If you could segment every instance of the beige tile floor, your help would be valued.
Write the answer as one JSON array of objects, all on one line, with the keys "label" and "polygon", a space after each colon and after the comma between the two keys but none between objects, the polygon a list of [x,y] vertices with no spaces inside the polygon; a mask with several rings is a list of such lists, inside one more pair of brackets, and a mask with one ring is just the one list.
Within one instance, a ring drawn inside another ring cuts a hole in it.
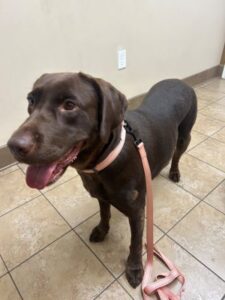
[{"label": "beige tile floor", "polygon": [[[113,208],[112,212],[111,230],[105,241],[99,244],[92,244],[87,240],[92,227],[97,224],[99,217],[97,201],[91,198],[83,188],[80,179],[74,170],[70,169],[56,184],[42,191],[31,190],[26,186],[24,178],[25,166],[20,164],[0,171],[0,300],[13,300],[17,299],[32,300],[71,300],[94,299],[109,300],[141,299],[140,287],[134,290],[128,284],[124,275],[124,265],[128,250],[130,234],[127,219]],[[182,174],[181,181],[177,184],[168,181],[168,167],[153,181],[154,201],[155,240],[159,248],[175,261],[187,278],[186,291],[182,299],[189,300],[222,300],[225,294],[225,81],[217,78],[195,87],[199,100],[199,112],[197,121],[193,131],[191,143],[179,166]],[[164,268],[159,261],[155,261],[155,272]],[[143,261],[147,255],[143,253]]]}]

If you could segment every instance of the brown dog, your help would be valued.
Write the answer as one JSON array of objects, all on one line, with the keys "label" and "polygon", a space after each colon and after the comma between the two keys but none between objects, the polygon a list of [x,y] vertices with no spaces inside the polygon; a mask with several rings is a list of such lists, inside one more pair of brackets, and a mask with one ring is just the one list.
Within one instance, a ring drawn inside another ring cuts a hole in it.
[{"label": "brown dog", "polygon": [[99,242],[104,239],[109,229],[110,211],[110,205],[114,206],[126,215],[129,219],[131,231],[131,244],[126,266],[126,275],[131,286],[135,287],[141,282],[143,274],[142,257],[142,239],[144,223],[145,193],[145,183],[143,171],[139,155],[130,135],[126,136],[125,144],[121,152],[114,162],[102,171],[89,174],[83,172],[84,169],[92,169],[108,155],[119,143],[122,124],[124,118],[128,121],[137,137],[144,141],[152,172],[153,178],[167,165],[172,157],[172,163],[169,176],[173,181],[179,181],[180,176],[178,165],[180,157],[187,148],[190,141],[190,133],[196,118],[197,107],[196,96],[193,90],[181,81],[175,79],[165,80],[155,85],[148,93],[142,105],[137,110],[125,112],[127,107],[127,101],[124,95],[107,82],[81,73],[59,73],[57,74],[46,74],[40,77],[35,83],[32,90],[28,95],[28,111],[30,115],[26,121],[17,129],[8,142],[8,146],[18,161],[29,164],[26,179],[30,187],[41,189],[58,179],[69,165],[76,168],[83,181],[84,186],[92,196],[97,198],[99,202],[101,219],[99,224],[94,228],[90,236],[91,242]]}]

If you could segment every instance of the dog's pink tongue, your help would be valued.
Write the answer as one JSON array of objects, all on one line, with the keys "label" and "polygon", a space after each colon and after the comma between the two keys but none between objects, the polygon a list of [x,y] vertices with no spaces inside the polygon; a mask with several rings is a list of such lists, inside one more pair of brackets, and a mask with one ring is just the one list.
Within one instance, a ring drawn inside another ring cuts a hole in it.
[{"label": "dog's pink tongue", "polygon": [[43,166],[39,165],[32,165],[28,167],[26,174],[26,181],[29,187],[39,189],[43,189],[49,182],[52,176],[52,174],[56,167],[56,163],[54,163],[52,164]]}]

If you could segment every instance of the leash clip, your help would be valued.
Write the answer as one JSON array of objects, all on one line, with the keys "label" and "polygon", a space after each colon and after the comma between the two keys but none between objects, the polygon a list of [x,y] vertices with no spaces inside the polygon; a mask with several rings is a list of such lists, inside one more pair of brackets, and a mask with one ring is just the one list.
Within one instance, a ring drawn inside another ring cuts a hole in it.
[{"label": "leash clip", "polygon": [[137,138],[132,128],[126,120],[124,120],[123,125],[127,133],[131,135],[134,141],[134,144],[137,148],[143,141],[139,138]]},{"label": "leash clip", "polygon": [[134,142],[135,146],[137,147],[142,143],[144,142],[140,139],[136,139]]}]

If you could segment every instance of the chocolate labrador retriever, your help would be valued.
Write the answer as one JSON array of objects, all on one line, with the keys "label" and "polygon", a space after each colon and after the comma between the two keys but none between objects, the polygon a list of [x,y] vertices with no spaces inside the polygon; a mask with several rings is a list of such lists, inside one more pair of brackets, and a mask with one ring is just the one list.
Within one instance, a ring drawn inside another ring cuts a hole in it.
[{"label": "chocolate labrador retriever", "polygon": [[92,196],[98,199],[100,207],[100,221],[90,235],[90,241],[95,242],[103,241],[109,229],[110,211],[110,205],[114,206],[128,217],[131,231],[131,238],[130,251],[126,265],[126,276],[131,286],[135,287],[141,282],[143,274],[142,257],[142,239],[144,223],[145,197],[145,180],[140,157],[131,135],[127,134],[125,143],[119,155],[110,165],[100,172],[84,173],[85,169],[93,169],[96,165],[107,157],[120,141],[122,122],[125,118],[133,130],[134,134],[144,142],[151,168],[153,178],[172,160],[169,176],[172,181],[179,182],[180,175],[178,164],[181,156],[187,148],[190,141],[190,133],[196,119],[197,105],[196,96],[193,90],[180,80],[172,79],[162,81],[153,86],[138,109],[126,112],[127,102],[126,97],[110,84],[103,80],[81,73],[59,73],[55,74],[44,74],[35,82],[32,91],[27,95],[29,116],[26,120],[14,133],[8,142],[9,148],[18,161],[29,164],[26,176],[27,184],[33,188],[41,189],[57,180],[63,173],[69,165],[75,168],[81,177],[84,186]]}]

